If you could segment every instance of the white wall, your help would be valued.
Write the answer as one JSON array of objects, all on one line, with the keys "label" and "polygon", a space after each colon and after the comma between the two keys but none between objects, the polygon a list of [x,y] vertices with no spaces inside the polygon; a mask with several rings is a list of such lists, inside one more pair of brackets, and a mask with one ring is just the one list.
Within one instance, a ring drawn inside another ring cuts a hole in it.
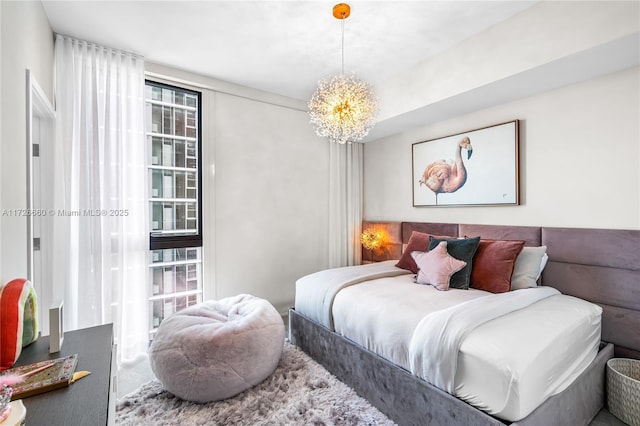
[{"label": "white wall", "polygon": [[215,265],[216,297],[224,297],[240,293],[249,293],[268,299],[281,311],[293,305],[295,282],[299,277],[327,267],[328,257],[328,142],[315,136],[310,126],[307,113],[225,94],[217,94],[216,99],[215,154],[216,158]]},{"label": "white wall", "polygon": [[[26,108],[26,69],[30,69],[49,99],[53,100],[53,34],[41,3],[30,1],[26,2],[0,1],[1,17],[1,90],[2,90],[0,158],[0,180],[2,187],[0,198],[1,209],[23,209],[27,207]],[[1,249],[0,254],[0,283],[5,283],[14,278],[27,276],[27,217],[2,215],[0,219]]]},{"label": "white wall", "polygon": [[[370,220],[398,220],[465,223],[554,226],[640,229],[640,129],[637,121],[640,116],[640,69],[638,67],[454,118],[401,134],[365,144],[365,219]],[[520,156],[521,206],[412,208],[411,144],[507,121],[521,119]]]},{"label": "white wall", "polygon": [[295,282],[299,277],[328,267],[328,194],[329,146],[327,141],[316,136],[310,125],[305,103],[151,63],[146,63],[148,74],[169,84],[182,84],[203,92],[203,217],[204,228],[203,259],[205,298],[216,299],[244,293],[268,299],[281,313],[293,305]]}]

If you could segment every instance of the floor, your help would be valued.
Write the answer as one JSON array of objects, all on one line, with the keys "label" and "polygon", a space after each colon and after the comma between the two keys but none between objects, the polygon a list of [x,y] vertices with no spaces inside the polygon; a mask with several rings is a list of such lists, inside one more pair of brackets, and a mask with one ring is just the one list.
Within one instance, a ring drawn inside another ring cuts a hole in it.
[{"label": "floor", "polygon": [[138,358],[131,362],[123,363],[118,370],[117,391],[117,397],[118,399],[138,389],[142,385],[156,378],[150,366],[148,356],[145,355]]},{"label": "floor", "polygon": [[627,424],[618,419],[609,412],[605,406],[599,413],[590,424],[589,426],[623,426]]}]

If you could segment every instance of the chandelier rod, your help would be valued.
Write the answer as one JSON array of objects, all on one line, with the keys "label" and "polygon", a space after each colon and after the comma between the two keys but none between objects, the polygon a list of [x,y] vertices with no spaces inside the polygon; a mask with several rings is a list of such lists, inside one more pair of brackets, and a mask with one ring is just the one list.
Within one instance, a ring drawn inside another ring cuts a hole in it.
[{"label": "chandelier rod", "polygon": [[342,18],[341,21],[341,30],[342,34],[341,41],[342,63],[341,74],[344,75],[344,24],[345,18]]},{"label": "chandelier rod", "polygon": [[341,71],[341,75],[344,75],[344,29],[345,27],[344,20],[350,16],[350,6],[345,3],[339,3],[334,6],[333,11],[333,16],[341,21],[341,64],[342,66]]}]

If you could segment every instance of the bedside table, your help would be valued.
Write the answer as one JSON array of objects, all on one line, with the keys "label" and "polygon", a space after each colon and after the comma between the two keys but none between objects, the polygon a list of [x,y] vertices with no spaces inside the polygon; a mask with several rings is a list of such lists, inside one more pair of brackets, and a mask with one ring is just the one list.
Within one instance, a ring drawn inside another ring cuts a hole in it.
[{"label": "bedside table", "polygon": [[19,366],[78,353],[78,360],[76,371],[88,370],[91,374],[66,387],[22,399],[27,410],[26,425],[33,426],[82,426],[115,424],[115,402],[116,398],[115,385],[116,372],[112,324],[108,324],[79,330],[65,332],[61,351],[49,355],[49,336],[41,337],[35,342],[24,348],[15,366]]}]

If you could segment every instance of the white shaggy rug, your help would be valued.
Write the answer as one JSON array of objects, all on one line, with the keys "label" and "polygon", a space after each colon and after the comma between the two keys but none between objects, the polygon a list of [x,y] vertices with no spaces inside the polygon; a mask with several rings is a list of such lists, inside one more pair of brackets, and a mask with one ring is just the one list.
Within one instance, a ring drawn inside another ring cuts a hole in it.
[{"label": "white shaggy rug", "polygon": [[143,385],[136,391],[118,400],[116,411],[116,424],[121,425],[252,425],[395,425],[389,419],[295,346],[286,341],[279,365],[273,374],[262,383],[230,399],[204,404],[197,404],[181,400],[164,390],[159,382],[155,380]]}]

